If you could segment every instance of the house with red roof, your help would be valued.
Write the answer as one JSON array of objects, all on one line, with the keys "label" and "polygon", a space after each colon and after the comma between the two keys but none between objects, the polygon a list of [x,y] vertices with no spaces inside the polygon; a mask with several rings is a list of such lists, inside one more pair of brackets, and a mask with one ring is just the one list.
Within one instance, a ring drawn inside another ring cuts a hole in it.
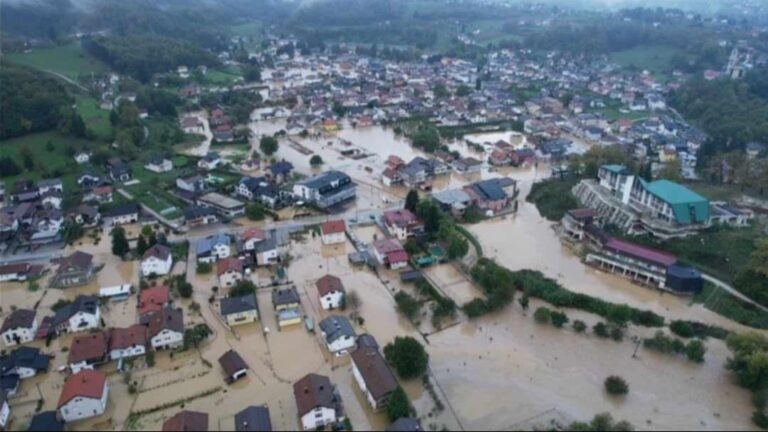
[{"label": "house with red roof", "polygon": [[57,406],[57,410],[60,418],[66,422],[72,422],[84,419],[100,416],[106,411],[109,391],[106,375],[102,372],[90,370],[84,370],[70,376],[66,381],[62,389]]},{"label": "house with red roof", "polygon": [[164,285],[159,285],[142,290],[139,295],[139,305],[138,303],[140,321],[144,322],[148,321],[150,315],[159,312],[169,303],[170,291],[168,287]]},{"label": "house with red roof", "polygon": [[326,310],[334,309],[340,307],[345,295],[345,289],[341,280],[337,277],[329,274],[322,277],[316,283],[322,308]]},{"label": "house with red roof", "polygon": [[235,285],[243,279],[243,264],[240,259],[233,257],[229,257],[217,262],[217,274],[219,281],[221,287],[230,287]]},{"label": "house with red roof", "polygon": [[392,269],[395,270],[407,267],[409,258],[407,253],[399,242],[393,239],[382,239],[373,242],[373,253],[380,264],[388,266]]},{"label": "house with red roof", "polygon": [[126,328],[112,328],[109,332],[109,358],[112,360],[118,360],[124,358],[140,356],[146,354],[147,342],[147,326],[136,324]]},{"label": "house with red roof", "polygon": [[72,341],[69,349],[67,362],[72,372],[76,373],[86,369],[91,370],[94,366],[108,361],[109,335],[107,332],[97,332],[75,337]]},{"label": "house with red roof", "polygon": [[346,225],[344,220],[337,220],[333,221],[328,221],[321,224],[322,241],[324,245],[328,245],[344,243],[346,240],[345,230],[346,232]]},{"label": "house with red roof", "polygon": [[263,229],[255,228],[250,228],[243,233],[242,238],[242,246],[243,250],[248,251],[252,251],[256,250],[256,245],[263,241],[267,238],[266,234]]},{"label": "house with red roof", "polygon": [[414,236],[417,232],[423,228],[423,225],[417,217],[417,216],[407,209],[400,209],[398,210],[390,210],[384,212],[383,219],[384,224],[391,235],[395,236],[399,240],[405,240],[410,237]]},{"label": "house with red roof", "polygon": [[207,413],[185,410],[176,414],[165,421],[162,426],[162,431],[167,432],[191,431],[198,432],[204,432],[208,431],[209,425],[209,417]]}]

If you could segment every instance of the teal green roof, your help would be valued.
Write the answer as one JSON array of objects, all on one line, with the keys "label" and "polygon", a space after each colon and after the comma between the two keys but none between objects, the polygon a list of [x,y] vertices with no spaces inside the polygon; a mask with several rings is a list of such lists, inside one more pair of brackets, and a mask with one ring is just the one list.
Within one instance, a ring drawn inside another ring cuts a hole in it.
[{"label": "teal green roof", "polygon": [[647,191],[671,206],[677,223],[685,225],[695,223],[704,223],[709,219],[710,215],[709,201],[700,195],[677,183],[667,180],[660,180],[649,182],[639,179]]},{"label": "teal green roof", "polygon": [[616,174],[625,174],[629,171],[625,165],[617,164],[608,164],[600,167]]}]

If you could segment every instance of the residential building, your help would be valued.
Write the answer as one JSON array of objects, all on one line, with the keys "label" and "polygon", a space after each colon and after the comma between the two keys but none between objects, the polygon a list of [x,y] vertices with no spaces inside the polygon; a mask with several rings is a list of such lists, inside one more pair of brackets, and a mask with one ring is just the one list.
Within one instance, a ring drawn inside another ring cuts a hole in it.
[{"label": "residential building", "polygon": [[259,317],[259,313],[257,301],[255,294],[247,294],[247,295],[236,297],[229,297],[225,298],[220,301],[220,311],[222,316],[228,325],[232,327],[237,325],[246,324],[258,321]]},{"label": "residential building", "polygon": [[332,221],[328,221],[321,224],[321,229],[322,243],[325,245],[340,244],[346,242],[346,225],[344,220],[336,220]]},{"label": "residential building", "polygon": [[414,236],[423,230],[423,225],[416,216],[409,209],[401,209],[399,210],[393,210],[385,211],[383,217],[383,222],[389,233],[399,240],[402,241]]},{"label": "residential building", "polygon": [[458,159],[452,162],[453,167],[457,172],[466,174],[477,173],[481,172],[483,164],[482,161],[476,159],[471,157],[467,157]]},{"label": "residential building", "polygon": [[147,335],[153,348],[156,350],[180,348],[184,342],[184,328],[183,313],[181,309],[174,309],[170,307],[166,307],[159,313],[154,313],[148,323],[148,331]]},{"label": "residential building", "polygon": [[205,179],[201,176],[196,174],[191,176],[176,179],[176,185],[179,190],[190,193],[195,194],[201,193],[205,191],[206,187]]},{"label": "residential building", "polygon": [[319,323],[320,330],[327,347],[330,352],[338,356],[345,355],[355,346],[356,334],[350,322],[346,317],[338,315],[333,315],[326,318]]},{"label": "residential building", "polygon": [[223,287],[231,287],[235,285],[243,279],[243,264],[241,260],[235,257],[228,257],[217,262],[217,274],[220,286]]},{"label": "residential building", "polygon": [[168,172],[173,170],[173,164],[171,160],[167,158],[158,156],[150,159],[144,167],[148,170],[154,172],[159,173]]},{"label": "residential building", "polygon": [[267,236],[263,229],[255,228],[250,228],[243,233],[241,237],[242,245],[242,249],[246,251],[255,251],[257,244],[267,239]]},{"label": "residential building", "polygon": [[399,242],[393,239],[383,239],[372,242],[373,253],[380,265],[385,265],[390,267],[391,269],[396,270],[407,267],[409,258],[407,253]]},{"label": "residential building", "polygon": [[274,290],[272,293],[272,299],[273,305],[276,311],[287,309],[295,309],[300,307],[300,296],[295,286],[290,288]]},{"label": "residential building", "polygon": [[71,333],[85,331],[92,329],[98,328],[100,324],[100,316],[99,301],[96,296],[87,296],[81,295],[76,297],[74,301],[56,311],[51,321],[51,329],[56,333],[70,332]]},{"label": "residential building", "polygon": [[269,432],[273,431],[271,422],[269,408],[266,406],[250,406],[235,414],[235,430],[238,432]]},{"label": "residential building", "polygon": [[320,302],[323,309],[328,310],[339,308],[344,300],[345,294],[345,289],[341,281],[338,277],[331,275],[325,275],[316,282],[316,286],[320,297]]},{"label": "residential building", "polygon": [[197,260],[200,262],[211,263],[228,257],[232,254],[231,240],[229,236],[225,234],[217,234],[197,241],[196,248]]},{"label": "residential building", "polygon": [[215,209],[198,206],[192,206],[185,209],[184,213],[185,223],[191,228],[217,223],[219,220]]},{"label": "residential building", "polygon": [[140,211],[140,205],[135,203],[128,203],[124,204],[118,205],[109,210],[104,216],[104,221],[107,226],[115,226],[136,223],[139,221]]},{"label": "residential building", "polygon": [[598,213],[595,210],[586,208],[582,208],[580,209],[576,209],[568,210],[562,220],[561,223],[565,235],[572,240],[581,241],[585,239],[585,229],[587,226],[600,225]]},{"label": "residential building", "polygon": [[327,377],[315,374],[309,374],[295,383],[293,387],[301,427],[304,431],[322,429],[330,425],[343,421],[345,417],[340,397]]},{"label": "residential building", "polygon": [[0,336],[7,347],[30,342],[34,340],[38,329],[38,322],[36,318],[36,311],[27,309],[15,309],[6,317],[0,330]]},{"label": "residential building", "polygon": [[[31,378],[35,376],[39,373],[44,373],[48,371],[50,362],[50,356],[41,353],[40,349],[25,346],[17,348],[9,353],[0,355],[0,378],[5,379],[11,378],[17,380],[22,380]],[[3,388],[0,391],[9,389]]]},{"label": "residential building", "polygon": [[202,169],[210,171],[217,168],[222,162],[220,155],[217,153],[213,152],[208,154],[198,161],[198,167]]},{"label": "residential building", "polygon": [[141,265],[142,276],[147,277],[154,275],[159,276],[169,274],[173,265],[173,260],[171,250],[167,245],[156,244],[145,251],[142,258]]},{"label": "residential building", "polygon": [[110,330],[109,337],[109,359],[114,360],[145,355],[147,350],[147,327],[140,324],[135,324],[126,328],[114,328]]},{"label": "residential building", "polygon": [[169,303],[170,295],[170,288],[164,285],[159,285],[139,291],[138,312],[140,322],[144,324],[148,323],[150,315],[161,312]]},{"label": "residential building", "polygon": [[177,432],[181,431],[198,432],[204,432],[208,431],[209,425],[209,417],[207,413],[199,412],[195,411],[183,410],[166,420],[162,425],[162,432]]},{"label": "residential building", "polygon": [[57,410],[60,417],[67,423],[89,418],[100,416],[106,411],[109,391],[106,375],[102,372],[90,370],[82,370],[69,377],[66,381],[62,389],[57,406]]},{"label": "residential building", "polygon": [[384,358],[376,348],[359,348],[351,353],[353,375],[361,390],[374,411],[380,410],[386,406],[392,393],[397,389],[398,383],[394,375],[387,364]]},{"label": "residential building", "polygon": [[279,252],[277,246],[277,241],[274,236],[268,238],[263,241],[256,244],[254,251],[257,265],[260,266],[269,266],[275,264],[279,261]]},{"label": "residential building", "polygon": [[0,390],[0,430],[7,430],[10,420],[10,415],[11,413],[10,406],[8,403],[8,395],[5,390]]},{"label": "residential building", "polygon": [[218,361],[225,373],[227,383],[231,384],[244,377],[247,375],[248,366],[239,354],[231,349],[221,356]]},{"label": "residential building", "polygon": [[22,282],[28,280],[28,279],[37,277],[41,275],[43,271],[43,265],[34,265],[27,263],[18,263],[14,264],[0,265],[0,282],[17,281]]},{"label": "residential building", "polygon": [[85,252],[77,251],[59,261],[59,265],[51,281],[51,286],[58,288],[65,288],[84,285],[88,284],[92,279],[94,275],[94,271],[93,256]]},{"label": "residential building", "polygon": [[84,335],[76,336],[72,341],[69,349],[67,362],[70,369],[74,374],[85,369],[94,369],[95,366],[103,363],[109,361],[109,334],[105,332],[101,331]]},{"label": "residential building", "polygon": [[330,171],[302,181],[293,186],[293,192],[295,199],[309,203],[325,209],[356,198],[356,185],[348,175],[339,171]]},{"label": "residential building", "polygon": [[397,420],[390,425],[386,430],[388,432],[422,432],[423,430],[419,424],[417,419],[409,417],[404,417]]}]

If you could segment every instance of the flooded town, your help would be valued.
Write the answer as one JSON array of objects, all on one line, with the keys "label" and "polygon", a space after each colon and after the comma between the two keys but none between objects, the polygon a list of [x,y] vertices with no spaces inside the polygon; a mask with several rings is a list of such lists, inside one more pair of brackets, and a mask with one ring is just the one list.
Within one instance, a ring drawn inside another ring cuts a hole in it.
[{"label": "flooded town", "polygon": [[[0,173],[0,430],[362,430],[759,430],[768,428],[768,198],[768,141],[759,118],[748,131],[710,121],[718,86],[739,86],[739,98],[759,113],[768,69],[768,27],[754,2],[737,2],[739,13],[756,17],[740,23],[680,9],[581,9],[489,2],[328,0],[253,4],[232,0],[229,11],[216,2],[150,5],[142,12],[134,0],[121,6],[135,24],[113,24],[113,1],[102,8],[3,4],[4,11],[22,20],[55,10],[78,24],[56,24],[43,35],[12,29],[1,37],[11,53],[0,60],[4,91]],[[630,54],[577,48],[573,39],[594,38],[620,24],[647,39]],[[705,38],[712,52],[646,56],[641,50],[676,45],[677,38]],[[430,43],[377,43],[378,32],[399,27],[407,39],[434,36]],[[360,37],[357,20],[371,22],[371,36]],[[411,20],[434,23],[434,30],[413,29]],[[211,26],[212,17],[228,16],[232,24]],[[329,17],[328,7],[357,24]],[[199,29],[179,17],[199,18]],[[345,38],[350,31],[366,43]]]}]

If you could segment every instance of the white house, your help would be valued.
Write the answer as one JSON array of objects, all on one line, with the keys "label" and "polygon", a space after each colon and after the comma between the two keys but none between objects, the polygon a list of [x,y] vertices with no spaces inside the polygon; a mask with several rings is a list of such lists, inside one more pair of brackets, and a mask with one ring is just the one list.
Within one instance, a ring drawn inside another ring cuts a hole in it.
[{"label": "white house", "polygon": [[343,418],[340,398],[336,394],[335,390],[328,377],[315,374],[309,374],[298,381],[294,384],[293,389],[298,411],[298,415],[301,420],[301,425],[303,430],[311,430],[322,429],[327,426],[343,420]]},{"label": "white house", "polygon": [[346,239],[345,235],[346,227],[344,220],[336,220],[334,221],[329,221],[321,224],[322,241],[324,245],[328,245],[344,243]]},{"label": "white house", "polygon": [[332,315],[320,322],[319,325],[321,332],[323,338],[329,351],[338,356],[345,355],[355,346],[356,340],[356,334],[350,322],[346,317],[338,315]]},{"label": "white house", "polygon": [[2,339],[6,346],[12,346],[33,341],[36,335],[38,327],[38,322],[36,318],[36,313],[34,310],[22,309],[17,309],[10,314],[4,321],[0,333]]},{"label": "white house", "polygon": [[340,307],[345,295],[345,289],[340,279],[337,277],[330,275],[325,275],[316,282],[322,308],[326,310],[335,309]]},{"label": "white house", "polygon": [[51,326],[56,333],[67,332],[71,333],[85,331],[99,327],[100,323],[100,315],[99,302],[97,296],[78,296],[72,303],[58,310],[54,315]]},{"label": "white house", "polygon": [[219,234],[198,240],[196,246],[197,258],[198,262],[211,263],[221,259],[228,258],[231,254],[231,240],[229,236],[225,234]]},{"label": "white house", "polygon": [[198,167],[205,170],[212,170],[217,168],[222,162],[222,161],[218,153],[213,152],[208,154],[198,161]]},{"label": "white house", "polygon": [[379,410],[385,407],[388,402],[391,395],[397,388],[399,383],[376,347],[360,347],[351,354],[353,375],[361,390],[365,395],[368,402],[374,410]]},{"label": "white house", "polygon": [[155,350],[168,349],[174,349],[182,346],[184,341],[184,332],[183,313],[181,309],[173,309],[168,307],[163,309],[160,313],[153,314],[149,322],[147,335],[150,341],[151,345]]},{"label": "white house", "polygon": [[126,328],[114,328],[110,330],[109,343],[109,359],[114,360],[145,355],[146,353],[147,331],[147,326],[136,324]]},{"label": "white house", "polygon": [[247,230],[243,233],[242,238],[243,249],[247,251],[252,251],[256,250],[256,245],[261,242],[265,240],[267,237],[265,233],[262,229],[256,228],[252,228]]},{"label": "white house", "polygon": [[240,259],[233,257],[227,258],[217,262],[217,274],[220,286],[225,287],[231,287],[235,285],[243,279],[243,264]]},{"label": "white house", "polygon": [[62,388],[58,404],[58,411],[60,418],[66,422],[72,422],[88,418],[100,416],[106,411],[109,391],[106,376],[103,372],[90,370],[83,370],[69,377]]},{"label": "white house", "polygon": [[144,167],[148,170],[158,173],[168,172],[173,170],[173,164],[171,160],[163,157],[155,157],[150,160]]},{"label": "white house", "polygon": [[261,242],[256,244],[255,252],[257,265],[262,266],[268,266],[277,263],[279,255],[276,239],[275,237],[271,237]]},{"label": "white house", "polygon": [[170,248],[164,245],[156,244],[144,252],[141,264],[142,274],[145,278],[151,275],[165,275],[170,272],[173,264],[172,255]]}]

